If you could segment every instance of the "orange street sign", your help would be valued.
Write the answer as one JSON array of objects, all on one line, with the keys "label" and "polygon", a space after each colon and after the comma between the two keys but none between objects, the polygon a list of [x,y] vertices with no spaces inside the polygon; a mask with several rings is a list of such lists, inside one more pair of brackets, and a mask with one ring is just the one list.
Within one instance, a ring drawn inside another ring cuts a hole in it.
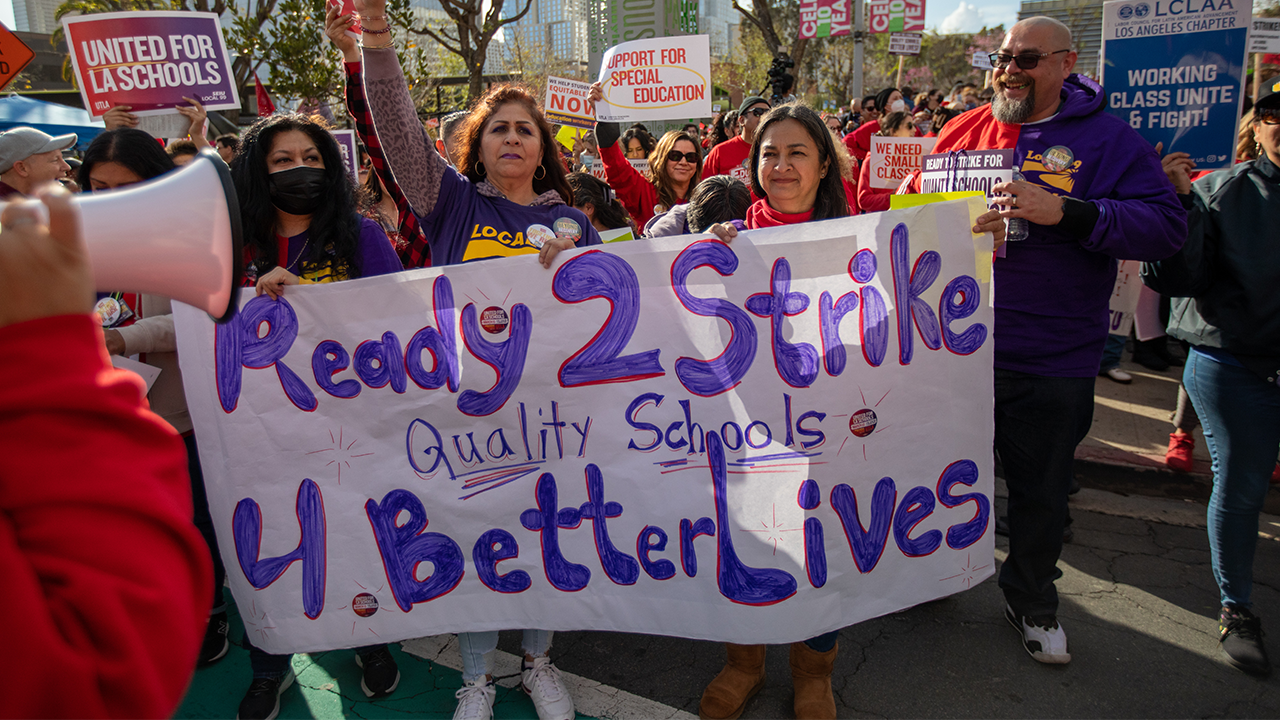
[{"label": "orange street sign", "polygon": [[2,88],[28,64],[36,54],[15,35],[1,24],[0,27],[0,88]]}]

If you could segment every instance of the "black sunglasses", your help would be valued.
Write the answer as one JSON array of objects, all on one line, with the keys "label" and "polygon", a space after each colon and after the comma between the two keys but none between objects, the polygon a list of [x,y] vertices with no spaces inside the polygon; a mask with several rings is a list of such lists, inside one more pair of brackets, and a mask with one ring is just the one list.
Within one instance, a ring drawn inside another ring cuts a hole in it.
[{"label": "black sunglasses", "polygon": [[681,159],[685,159],[690,163],[696,165],[700,159],[700,155],[696,152],[682,153],[672,149],[665,158],[669,162],[678,163]]},{"label": "black sunglasses", "polygon": [[757,107],[750,109],[746,112],[756,117],[760,117],[768,112],[770,108],[764,108]]},{"label": "black sunglasses", "polygon": [[1021,53],[1017,55],[1002,53],[990,53],[988,57],[995,68],[1004,69],[1012,62],[1016,60],[1018,68],[1025,70],[1035,69],[1042,58],[1057,54],[1071,52],[1068,49],[1044,53]]},{"label": "black sunglasses", "polygon": [[1272,126],[1280,124],[1280,109],[1274,108],[1256,108],[1255,115],[1256,121],[1265,125]]}]

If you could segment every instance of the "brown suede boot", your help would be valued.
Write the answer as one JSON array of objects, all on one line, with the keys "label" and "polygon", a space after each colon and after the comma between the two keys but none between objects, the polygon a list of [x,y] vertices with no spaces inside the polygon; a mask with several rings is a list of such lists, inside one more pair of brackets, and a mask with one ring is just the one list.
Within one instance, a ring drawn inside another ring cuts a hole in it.
[{"label": "brown suede boot", "polygon": [[766,645],[741,645],[726,643],[727,657],[726,667],[705,687],[699,707],[699,715],[702,720],[734,720],[742,714],[746,704],[764,686]]},{"label": "brown suede boot", "polygon": [[790,658],[795,696],[794,703],[795,716],[799,720],[834,720],[836,716],[836,708],[833,695],[831,676],[839,645],[824,653],[815,652],[803,642],[798,642],[791,645]]}]

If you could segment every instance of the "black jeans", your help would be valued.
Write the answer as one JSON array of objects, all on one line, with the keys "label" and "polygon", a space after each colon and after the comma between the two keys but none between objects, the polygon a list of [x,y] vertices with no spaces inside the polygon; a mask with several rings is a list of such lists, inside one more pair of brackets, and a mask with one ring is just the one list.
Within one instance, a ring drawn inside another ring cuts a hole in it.
[{"label": "black jeans", "polygon": [[193,508],[193,523],[205,540],[212,558],[214,583],[211,613],[226,611],[226,604],[223,594],[225,575],[225,568],[220,555],[213,523],[210,513],[196,441],[193,433],[183,437],[187,453]]},{"label": "black jeans", "polygon": [[1071,483],[1075,448],[1088,432],[1092,422],[1095,378],[1045,377],[996,368],[994,379],[995,401],[995,447],[1000,456],[1008,489],[1009,554],[999,574],[999,585],[1015,614],[1031,616],[1057,615],[1058,599],[1054,581],[1062,575],[1057,566],[1067,514],[1068,491]]}]

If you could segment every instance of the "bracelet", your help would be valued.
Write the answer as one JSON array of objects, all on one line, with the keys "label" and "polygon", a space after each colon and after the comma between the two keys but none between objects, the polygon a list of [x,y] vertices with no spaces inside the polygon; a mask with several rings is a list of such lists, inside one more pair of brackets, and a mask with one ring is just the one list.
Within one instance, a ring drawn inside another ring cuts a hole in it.
[{"label": "bracelet", "polygon": [[386,34],[391,32],[391,27],[389,23],[387,26],[380,30],[373,30],[366,28],[362,26],[362,34],[379,35]]},{"label": "bracelet", "polygon": [[387,16],[385,15],[369,16],[359,16],[359,18],[362,22],[365,20],[387,20]]}]

